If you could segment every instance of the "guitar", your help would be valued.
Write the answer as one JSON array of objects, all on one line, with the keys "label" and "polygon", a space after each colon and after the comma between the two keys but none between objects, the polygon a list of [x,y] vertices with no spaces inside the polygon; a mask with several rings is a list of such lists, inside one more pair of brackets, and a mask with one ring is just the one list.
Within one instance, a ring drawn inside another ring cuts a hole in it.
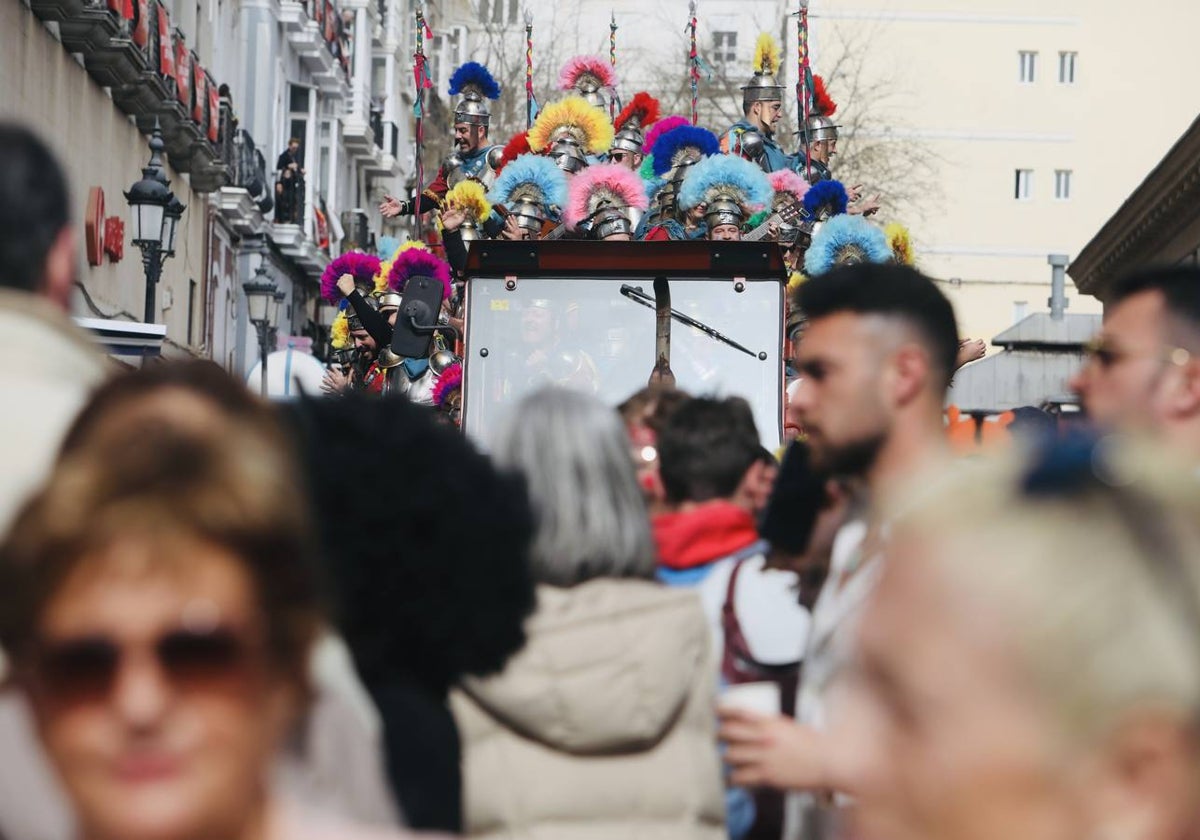
[{"label": "guitar", "polygon": [[760,241],[765,239],[770,235],[769,226],[773,224],[777,227],[782,224],[794,224],[809,218],[809,214],[805,209],[801,200],[795,200],[776,211],[761,224],[752,230],[742,235],[742,241]]}]

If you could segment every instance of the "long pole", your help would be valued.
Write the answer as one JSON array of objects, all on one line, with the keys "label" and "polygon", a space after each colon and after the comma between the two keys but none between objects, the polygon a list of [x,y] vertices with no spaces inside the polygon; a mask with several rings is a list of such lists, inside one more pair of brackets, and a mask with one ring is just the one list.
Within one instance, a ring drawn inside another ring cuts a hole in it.
[{"label": "long pole", "polygon": [[144,271],[146,281],[144,311],[144,323],[149,324],[155,323],[156,288],[160,278],[162,266],[162,261],[159,248],[155,246],[151,246],[142,251]]},{"label": "long pole", "polygon": [[[618,27],[615,18],[615,11],[610,11],[610,63],[615,72],[617,62],[616,45],[616,36]],[[610,98],[610,119],[615,120],[617,112],[617,98],[614,96]]]},{"label": "long pole", "polygon": [[689,69],[691,96],[691,121],[693,125],[698,125],[698,111],[699,59],[697,47],[697,6],[695,0],[690,0],[689,7],[689,24],[690,36]]},{"label": "long pole", "polygon": [[532,37],[533,25],[532,12],[526,9],[524,15],[526,38],[526,73],[525,82],[527,98],[527,132],[532,126],[535,115],[535,99],[533,89],[533,41]]},{"label": "long pole", "polygon": [[809,0],[799,0],[799,8],[795,15],[797,19],[797,41],[798,63],[796,89],[799,126],[799,133],[805,149],[805,169],[806,179],[811,179],[811,144],[807,129],[812,99],[811,63],[809,53],[808,8]]},{"label": "long pole", "polygon": [[268,397],[268,366],[267,335],[268,327],[266,323],[260,322],[255,322],[259,343],[261,372],[260,391],[261,396],[265,398]]},{"label": "long pole", "polygon": [[424,51],[424,41],[427,36],[432,38],[432,33],[425,20],[423,2],[418,2],[415,10],[416,24],[416,44],[414,56],[414,74],[416,93],[414,108],[415,122],[415,142],[417,195],[415,199],[414,214],[417,240],[422,240],[422,215],[420,210],[421,196],[424,190],[423,141],[425,91],[432,86],[425,69],[426,59]]}]

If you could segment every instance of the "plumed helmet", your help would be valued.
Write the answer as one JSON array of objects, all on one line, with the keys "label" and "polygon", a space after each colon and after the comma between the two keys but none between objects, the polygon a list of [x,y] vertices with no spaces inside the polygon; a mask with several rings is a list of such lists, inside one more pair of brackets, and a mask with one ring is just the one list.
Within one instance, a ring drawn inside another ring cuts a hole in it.
[{"label": "plumed helmet", "polygon": [[805,145],[826,140],[837,140],[839,127],[832,119],[837,110],[837,104],[828,93],[823,78],[818,75],[813,80],[814,84],[812,110],[803,127],[801,141]]},{"label": "plumed helmet", "polygon": [[645,129],[657,121],[660,110],[660,102],[645,92],[638,92],[633,99],[617,117],[614,123],[616,133],[610,151],[623,151],[642,155],[645,139]]},{"label": "plumed helmet", "polygon": [[780,61],[780,47],[770,33],[761,33],[757,41],[753,65],[755,73],[742,88],[744,108],[748,108],[753,103],[759,101],[782,101],[784,89],[776,78]]},{"label": "plumed helmet", "polygon": [[490,111],[487,100],[496,100],[500,94],[499,85],[486,67],[478,62],[467,62],[456,69],[449,80],[449,92],[451,96],[462,95],[456,104],[454,114],[454,123],[488,126],[490,121]]}]

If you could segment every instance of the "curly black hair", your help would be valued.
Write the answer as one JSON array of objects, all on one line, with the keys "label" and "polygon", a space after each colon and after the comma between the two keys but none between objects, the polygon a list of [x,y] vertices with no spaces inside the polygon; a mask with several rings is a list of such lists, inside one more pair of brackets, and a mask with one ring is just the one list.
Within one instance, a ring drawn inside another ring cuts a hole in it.
[{"label": "curly black hair", "polygon": [[367,687],[397,680],[413,680],[440,695],[464,676],[497,673],[525,641],[523,624],[536,603],[527,554],[535,526],[523,479],[500,471],[453,428],[437,423],[431,411],[402,400],[349,395],[342,398],[303,400],[291,412],[301,445],[302,460],[308,472],[322,557],[333,585],[334,620],[350,647]]}]

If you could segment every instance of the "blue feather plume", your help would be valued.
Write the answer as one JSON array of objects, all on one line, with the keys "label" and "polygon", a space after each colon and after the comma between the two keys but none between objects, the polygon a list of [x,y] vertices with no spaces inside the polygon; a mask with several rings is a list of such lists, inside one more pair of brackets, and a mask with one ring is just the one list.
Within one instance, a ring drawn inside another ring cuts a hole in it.
[{"label": "blue feather plume", "polygon": [[487,98],[493,100],[498,99],[501,91],[498,83],[487,68],[478,62],[467,62],[456,69],[449,80],[449,94],[453,96],[459,94],[469,87],[475,87]]},{"label": "blue feather plume", "polygon": [[665,133],[655,142],[654,153],[654,174],[661,177],[673,167],[673,159],[679,151],[689,146],[697,148],[705,158],[720,153],[720,141],[716,135],[704,128],[684,125]]},{"label": "blue feather plume", "polygon": [[682,209],[690,209],[702,203],[711,201],[711,191],[719,187],[730,187],[740,195],[739,203],[758,209],[769,204],[773,197],[773,190],[766,175],[759,166],[739,156],[724,154],[717,154],[702,160],[689,171],[680,190],[679,202]]},{"label": "blue feather plume", "polygon": [[568,199],[568,183],[566,174],[548,157],[532,154],[525,154],[519,156],[505,166],[487,196],[489,203],[496,204],[510,204],[513,193],[524,184],[532,184],[543,198],[545,203],[560,208],[564,207]]},{"label": "blue feather plume", "polygon": [[835,216],[824,222],[814,236],[805,257],[804,268],[809,277],[820,276],[837,266],[845,255],[848,248],[861,250],[867,262],[881,264],[889,262],[894,255],[882,229],[860,216],[843,214]]},{"label": "blue feather plume", "polygon": [[834,180],[824,180],[813,185],[804,196],[803,201],[804,209],[813,217],[818,216],[820,208],[829,207],[831,217],[846,213],[848,197],[845,187],[841,182]]}]

